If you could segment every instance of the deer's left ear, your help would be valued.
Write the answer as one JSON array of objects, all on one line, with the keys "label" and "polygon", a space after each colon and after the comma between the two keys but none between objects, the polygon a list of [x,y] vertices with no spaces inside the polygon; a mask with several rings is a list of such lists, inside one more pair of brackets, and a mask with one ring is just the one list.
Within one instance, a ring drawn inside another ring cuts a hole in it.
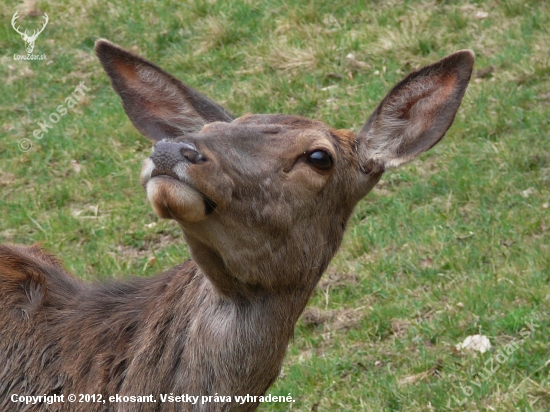
[{"label": "deer's left ear", "polygon": [[434,64],[425,67],[411,74],[393,88],[376,109],[356,137],[359,159],[363,169],[368,172],[374,168],[379,171],[398,166],[413,159],[436,144],[443,136],[452,123],[470,79],[475,58],[471,51],[460,51],[445,58]]}]

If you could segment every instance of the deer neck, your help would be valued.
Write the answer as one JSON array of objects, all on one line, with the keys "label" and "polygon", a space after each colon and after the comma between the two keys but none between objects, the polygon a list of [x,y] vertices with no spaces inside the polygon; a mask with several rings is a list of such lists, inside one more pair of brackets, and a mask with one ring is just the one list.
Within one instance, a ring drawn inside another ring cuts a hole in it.
[{"label": "deer neck", "polygon": [[[293,334],[295,324],[309,297],[309,292],[288,290],[273,292],[258,292],[253,300],[241,295],[227,296],[218,292],[208,275],[203,274],[199,268],[198,275],[202,275],[201,290],[196,296],[202,303],[191,324],[188,334],[187,351],[182,362],[188,365],[188,377],[185,389],[186,393],[194,393],[202,395],[210,395],[214,394],[236,396],[264,394],[279,374],[288,343]],[[205,388],[210,388],[212,393],[205,393]]]},{"label": "deer neck", "polygon": [[[212,284],[215,295],[230,302],[272,302],[282,308],[289,307],[286,314],[293,324],[304,308],[322,274],[340,245],[343,233],[334,230],[329,242],[325,241],[329,236],[318,239],[296,239],[296,234],[290,234],[288,238],[269,242],[252,242],[247,245],[241,244],[239,248],[224,254],[213,247],[184,233],[185,238],[190,249],[191,256],[204,276]],[[298,230],[294,233],[307,233],[307,230]]]},{"label": "deer neck", "polygon": [[[278,376],[289,341],[293,334],[295,324],[306,305],[329,259],[300,273],[296,273],[296,267],[304,268],[304,264],[267,265],[261,267],[272,267],[270,272],[262,271],[261,276],[269,277],[299,279],[296,283],[274,288],[266,288],[260,285],[247,283],[239,280],[239,273],[229,272],[221,256],[203,245],[199,248],[192,240],[188,239],[193,258],[198,266],[198,273],[201,277],[201,290],[196,297],[202,301],[189,332],[189,347],[192,352],[185,361],[191,364],[189,371],[198,374],[187,381],[198,390],[209,387],[219,394],[234,395],[263,394]],[[210,370],[210,374],[206,377],[203,372]]]}]

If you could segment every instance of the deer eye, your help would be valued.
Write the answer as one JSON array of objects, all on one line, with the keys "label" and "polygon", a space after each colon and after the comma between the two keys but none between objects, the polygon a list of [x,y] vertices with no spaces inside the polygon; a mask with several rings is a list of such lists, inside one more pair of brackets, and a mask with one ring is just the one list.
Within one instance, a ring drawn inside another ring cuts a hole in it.
[{"label": "deer eye", "polygon": [[307,162],[317,168],[321,170],[328,170],[332,168],[333,164],[333,160],[330,154],[326,152],[321,150],[317,150],[310,153],[307,158]]}]

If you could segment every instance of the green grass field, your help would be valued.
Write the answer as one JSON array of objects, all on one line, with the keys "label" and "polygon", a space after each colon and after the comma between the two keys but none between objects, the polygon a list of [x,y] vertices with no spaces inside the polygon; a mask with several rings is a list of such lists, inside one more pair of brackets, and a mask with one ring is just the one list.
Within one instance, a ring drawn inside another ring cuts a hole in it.
[{"label": "green grass field", "polygon": [[[65,0],[26,2],[7,0],[0,5],[0,72],[3,79],[0,104],[0,242],[39,243],[63,259],[68,269],[85,280],[152,275],[189,258],[177,224],[156,218],[138,181],[141,161],[150,154],[150,144],[132,127],[93,52],[94,41],[101,36],[141,54],[240,115],[249,112],[288,113],[321,119],[335,128],[359,129],[384,94],[409,71],[461,49],[472,49],[477,57],[474,75],[453,126],[439,145],[416,161],[386,175],[374,191],[358,205],[340,249],[298,325],[280,378],[270,392],[279,396],[291,393],[295,403],[265,403],[261,411],[550,411],[550,137],[550,5],[545,1],[496,0],[480,1],[258,1],[110,2]],[[9,23],[15,10],[20,10],[19,25],[31,29],[40,26],[43,11],[51,20],[36,41],[34,54],[47,54],[44,61],[15,61],[13,55],[25,53],[25,44]],[[33,133],[83,81],[89,91],[38,140]],[[457,351],[454,346],[474,333],[488,336],[494,348],[488,352]],[[20,144],[33,144],[27,152],[20,149]],[[529,336],[524,335],[526,322],[532,326]]]}]

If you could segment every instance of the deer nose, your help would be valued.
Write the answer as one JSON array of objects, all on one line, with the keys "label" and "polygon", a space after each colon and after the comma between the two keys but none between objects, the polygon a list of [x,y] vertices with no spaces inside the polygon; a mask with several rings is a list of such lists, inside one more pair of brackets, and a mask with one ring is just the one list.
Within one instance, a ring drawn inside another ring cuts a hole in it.
[{"label": "deer nose", "polygon": [[154,151],[150,158],[158,169],[170,170],[179,163],[186,161],[193,164],[200,164],[206,162],[206,157],[197,151],[196,147],[190,143],[178,142],[168,142],[163,141],[155,143]]}]

